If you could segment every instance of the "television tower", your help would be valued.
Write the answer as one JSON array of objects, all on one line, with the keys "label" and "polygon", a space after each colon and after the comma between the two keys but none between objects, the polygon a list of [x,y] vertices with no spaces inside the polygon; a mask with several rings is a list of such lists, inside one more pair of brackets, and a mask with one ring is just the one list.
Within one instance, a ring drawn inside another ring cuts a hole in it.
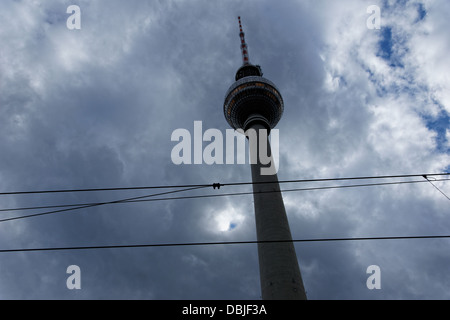
[{"label": "television tower", "polygon": [[269,167],[260,161],[258,148],[267,150],[267,154],[273,164],[268,136],[271,129],[275,127],[281,118],[284,108],[283,100],[279,91],[273,83],[264,77],[260,66],[251,64],[240,17],[238,17],[239,23],[243,64],[236,72],[235,82],[227,91],[224,103],[224,115],[230,126],[235,129],[243,129],[246,134],[251,131],[256,134],[257,143],[249,143],[250,155],[257,155],[255,161],[251,161],[255,215],[257,236],[262,300],[306,300],[306,295],[291,234],[279,185],[277,174],[273,172],[269,174],[262,174],[262,169]]}]

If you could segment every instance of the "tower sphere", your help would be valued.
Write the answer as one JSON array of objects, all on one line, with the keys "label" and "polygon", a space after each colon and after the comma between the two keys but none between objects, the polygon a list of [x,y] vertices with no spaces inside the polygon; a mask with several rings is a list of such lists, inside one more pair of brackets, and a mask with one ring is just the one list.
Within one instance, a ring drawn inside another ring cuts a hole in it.
[{"label": "tower sphere", "polygon": [[238,17],[239,24],[243,64],[236,73],[235,82],[226,93],[224,105],[224,114],[227,121],[232,128],[237,129],[242,129],[245,131],[253,125],[257,123],[261,124],[269,130],[275,127],[281,118],[284,110],[283,100],[279,91],[271,81],[262,77],[263,74],[260,66],[251,64],[249,60],[248,48],[245,39],[245,34],[243,30],[240,17]]},{"label": "tower sphere", "polygon": [[250,126],[256,122],[260,122],[269,130],[275,127],[281,118],[284,110],[284,105],[282,97],[279,91],[273,83],[262,76],[261,67],[248,64],[243,66],[236,72],[236,81],[229,89],[226,94],[224,104],[224,114],[227,121],[232,128],[247,130]]}]

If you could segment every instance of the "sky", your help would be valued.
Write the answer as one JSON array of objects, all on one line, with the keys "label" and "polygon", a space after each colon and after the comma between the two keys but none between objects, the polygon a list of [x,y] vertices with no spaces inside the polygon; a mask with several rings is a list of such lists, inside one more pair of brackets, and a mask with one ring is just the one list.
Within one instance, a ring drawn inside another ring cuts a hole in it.
[{"label": "sky", "polygon": [[[194,121],[202,121],[203,130],[214,128],[224,132],[229,128],[223,114],[224,97],[242,63],[237,16],[241,16],[252,64],[261,65],[265,77],[275,83],[284,98],[285,110],[279,125],[279,180],[438,173],[450,172],[450,72],[448,24],[449,2],[444,0],[380,1],[282,0],[219,0],[109,1],[3,0],[0,7],[0,192],[251,182],[250,164],[174,164],[170,154],[177,143],[170,139],[176,129],[185,129],[193,134]],[[257,245],[225,245],[0,253],[0,299],[96,299],[259,300],[260,296]],[[115,204],[0,222],[0,250],[9,249],[142,244],[241,241],[256,241],[252,195]],[[295,248],[309,300],[338,299],[450,299],[449,239],[401,240],[295,243]],[[450,208],[448,199],[427,181],[423,183],[282,193],[294,239],[443,235],[450,234]],[[37,194],[0,196],[0,209],[112,201],[171,190],[150,190]],[[179,196],[250,192],[251,185],[236,187],[211,188],[174,194]],[[79,265],[82,289],[67,289],[68,266]],[[368,266],[379,265],[381,289],[368,290]],[[80,7],[80,29],[67,28],[69,5]],[[332,186],[346,183],[329,182],[325,183],[282,184],[282,189]],[[373,12],[366,10],[374,4],[380,8],[380,29],[370,27]],[[50,210],[0,211],[1,219]],[[444,181],[433,182],[444,193],[450,196],[450,185]]]}]

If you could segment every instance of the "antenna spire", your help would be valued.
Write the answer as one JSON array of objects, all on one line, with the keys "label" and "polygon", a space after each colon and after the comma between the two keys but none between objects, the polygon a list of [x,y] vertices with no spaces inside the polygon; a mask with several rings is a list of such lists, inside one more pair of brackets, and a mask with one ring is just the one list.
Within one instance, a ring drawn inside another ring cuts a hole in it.
[{"label": "antenna spire", "polygon": [[248,65],[250,64],[249,59],[249,57],[247,45],[245,41],[245,34],[243,31],[242,25],[241,22],[241,18],[240,16],[238,17],[239,23],[240,32],[241,46],[243,61],[243,65]]}]

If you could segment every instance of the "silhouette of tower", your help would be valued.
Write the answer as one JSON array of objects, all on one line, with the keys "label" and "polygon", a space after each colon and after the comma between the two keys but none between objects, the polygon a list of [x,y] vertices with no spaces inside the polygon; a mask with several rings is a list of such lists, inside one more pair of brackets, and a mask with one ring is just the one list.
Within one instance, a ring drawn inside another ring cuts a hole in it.
[{"label": "silhouette of tower", "polygon": [[224,115],[230,126],[235,129],[242,129],[247,133],[252,132],[257,139],[249,139],[250,154],[252,158],[251,165],[258,250],[262,299],[269,300],[284,300],[307,299],[288,222],[276,172],[267,173],[268,165],[260,162],[259,149],[267,151],[267,155],[271,157],[270,145],[268,139],[268,134],[277,124],[281,118],[284,108],[283,100],[279,91],[273,83],[264,77],[260,66],[251,64],[240,17],[238,17],[239,23],[243,64],[236,72],[235,82],[227,91],[224,103]]}]

